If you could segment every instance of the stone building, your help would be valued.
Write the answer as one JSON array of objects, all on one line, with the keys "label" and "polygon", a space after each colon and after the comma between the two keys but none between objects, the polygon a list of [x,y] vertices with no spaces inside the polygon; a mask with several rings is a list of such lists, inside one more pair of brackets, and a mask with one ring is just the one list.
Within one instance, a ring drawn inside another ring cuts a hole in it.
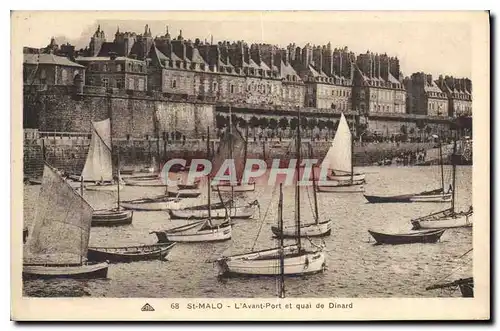
[{"label": "stone building", "polygon": [[455,78],[451,76],[440,76],[436,82],[440,89],[448,96],[448,116],[452,117],[467,116],[472,116],[472,84],[470,79],[466,78]]},{"label": "stone building", "polygon": [[311,46],[308,44],[302,49],[296,48],[294,44],[289,45],[288,49],[294,54],[292,63],[304,82],[306,90],[304,104],[307,107],[312,107],[322,109],[330,109],[340,111],[350,111],[352,108],[352,68],[350,59],[353,53],[349,52],[347,48],[332,50],[330,42],[328,45],[318,46]]},{"label": "stone building", "polygon": [[86,85],[131,90],[146,91],[148,84],[148,76],[147,65],[144,54],[146,49],[142,45],[147,43],[151,36],[146,25],[146,30],[144,35],[137,36],[135,33],[120,33],[118,28],[113,42],[107,42],[104,32],[98,28],[91,39],[88,49],[74,60],[80,64],[85,66],[87,73],[85,81]]},{"label": "stone building", "polygon": [[411,77],[405,80],[405,86],[408,92],[407,99],[407,105],[408,113],[415,114],[419,114],[433,116],[440,116],[444,117],[448,116],[448,97],[446,93],[442,91],[431,75],[420,72],[412,74]]},{"label": "stone building", "polygon": [[52,54],[23,54],[23,82],[27,85],[73,85],[77,74],[83,81],[85,78],[85,67],[77,63],[70,61],[67,57],[62,57]]},{"label": "stone building", "polygon": [[402,82],[399,64],[399,60],[395,57],[390,57],[385,54],[381,55],[369,52],[358,55],[355,66],[354,77],[354,85],[353,92],[354,108],[365,114],[382,113],[406,113],[406,92]]}]

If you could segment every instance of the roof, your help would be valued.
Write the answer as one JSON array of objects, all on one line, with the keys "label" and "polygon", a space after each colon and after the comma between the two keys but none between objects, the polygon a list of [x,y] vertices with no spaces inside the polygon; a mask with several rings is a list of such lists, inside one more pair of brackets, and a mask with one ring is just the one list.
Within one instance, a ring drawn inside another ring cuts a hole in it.
[{"label": "roof", "polygon": [[395,78],[392,74],[389,73],[388,76],[388,81],[395,84],[401,84],[401,82]]},{"label": "roof", "polygon": [[23,64],[31,64],[35,65],[40,64],[49,64],[63,66],[67,66],[83,68],[84,66],[74,62],[65,57],[58,56],[53,54],[23,54],[24,56],[23,60]]},{"label": "roof", "polygon": [[198,49],[194,47],[192,51],[191,62],[203,64],[206,64],[205,60],[203,58],[199,53]]},{"label": "roof", "polygon": [[425,84],[424,89],[425,92],[430,92],[443,93],[443,92],[437,85],[433,80],[432,84]]},{"label": "roof", "polygon": [[79,62],[96,61],[117,61],[115,60],[122,61],[130,61],[143,63],[144,61],[142,60],[134,59],[126,57],[121,56],[117,57],[113,60],[108,56],[98,56],[94,57],[77,57],[75,60]]},{"label": "roof", "polygon": [[297,77],[297,81],[302,81],[297,73],[290,64],[285,64],[282,60],[281,63],[281,69],[280,71],[281,77],[285,78],[289,75],[291,77],[295,76]]},{"label": "roof", "polygon": [[118,56],[124,56],[129,54],[124,54],[124,50],[122,46],[117,43],[111,42],[104,42],[101,47],[97,56],[108,56],[111,54],[109,53],[114,53]]}]

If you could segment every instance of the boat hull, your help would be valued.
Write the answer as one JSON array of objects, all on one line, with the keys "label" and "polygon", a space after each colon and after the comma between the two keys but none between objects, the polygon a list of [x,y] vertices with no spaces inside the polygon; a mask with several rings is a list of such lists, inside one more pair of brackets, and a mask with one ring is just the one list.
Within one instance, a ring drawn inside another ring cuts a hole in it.
[{"label": "boat hull", "polygon": [[[112,184],[96,184],[98,185],[92,184],[94,185],[86,184],[84,186],[85,190],[92,191],[118,191],[118,185],[116,184],[110,183]],[[125,185],[124,184],[120,184],[120,190],[124,190],[123,189]]]},{"label": "boat hull", "polygon": [[[300,229],[301,237],[310,237],[327,236],[331,234],[332,221],[327,221],[317,224],[311,224],[301,225]],[[293,238],[297,238],[296,227],[284,227],[282,231],[277,226],[272,226],[271,229],[274,235],[278,237]]]},{"label": "boat hull", "polygon": [[[250,206],[242,206],[244,207],[227,208],[227,216],[225,208],[212,209],[210,215],[212,219],[224,219],[229,215],[231,219],[247,219],[252,217],[254,213],[254,207]],[[209,217],[208,213],[208,209],[197,210],[183,209],[171,209],[168,211],[171,219],[206,219]]]},{"label": "boat hull", "polygon": [[400,203],[421,202],[447,202],[451,201],[451,194],[446,194],[424,195],[417,195],[386,196],[380,196],[364,195],[367,201],[371,203]]},{"label": "boat hull", "polygon": [[351,174],[331,175],[333,174],[327,175],[328,179],[333,181],[344,182],[349,182],[352,180],[355,184],[365,182],[365,174],[361,173],[355,173],[351,179]]},{"label": "boat hull", "polygon": [[376,241],[379,244],[400,244],[423,243],[436,243],[441,237],[445,230],[444,228],[440,230],[424,231],[424,232],[405,234],[386,234],[373,231],[369,230],[368,231]]},{"label": "boat hull", "polygon": [[101,263],[89,263],[81,265],[33,265],[27,264],[23,265],[23,270],[22,275],[23,279],[67,278],[84,279],[107,278],[108,267],[108,263],[105,262]]},{"label": "boat hull", "polygon": [[[254,276],[277,276],[281,274],[280,270],[281,260],[278,256],[277,258],[265,259],[228,259],[221,259],[217,260],[217,265],[219,270],[219,274],[223,276],[249,275]],[[286,256],[283,258],[284,266],[284,275],[290,276],[311,274],[325,271],[326,265],[326,258],[324,252],[317,252],[315,253],[298,254],[297,256]]]},{"label": "boat hull", "polygon": [[474,297],[474,288],[473,279],[471,278],[470,280],[462,284],[459,284],[459,288],[463,297]]},{"label": "boat hull", "polygon": [[201,194],[200,190],[196,189],[187,189],[167,188],[167,196],[171,197],[186,198],[193,198],[197,197]]},{"label": "boat hull", "polygon": [[156,260],[163,260],[169,253],[175,244],[174,243],[163,245],[148,245],[110,248],[96,247],[89,247],[87,256],[89,261],[116,263],[122,262],[124,263],[137,261]]},{"label": "boat hull", "polygon": [[246,184],[240,185],[242,184],[236,185],[226,184],[212,185],[212,189],[214,190],[218,190],[221,192],[231,192],[231,191],[235,193],[244,192],[248,192],[255,191],[255,183],[250,183],[252,184]]},{"label": "boat hull", "polygon": [[181,200],[175,200],[171,199],[165,199],[165,201],[154,201],[148,202],[148,200],[144,199],[132,201],[125,201],[120,203],[120,206],[124,208],[129,210],[146,211],[159,211],[164,210],[177,209],[181,208],[182,204]]},{"label": "boat hull", "polygon": [[473,225],[472,219],[472,215],[462,215],[455,217],[447,217],[436,220],[413,220],[411,221],[414,230],[427,229],[440,229],[453,228],[468,227],[472,227]]},{"label": "boat hull", "polygon": [[354,193],[363,192],[365,191],[364,184],[342,185],[337,184],[339,183],[333,182],[329,183],[328,181],[320,181],[322,182],[317,182],[316,186],[317,192],[343,193]]},{"label": "boat hull", "polygon": [[105,210],[101,211],[94,211],[92,218],[91,226],[96,227],[111,226],[115,226],[128,225],[132,223],[133,215],[133,211],[125,210]]},{"label": "boat hull", "polygon": [[208,242],[223,241],[231,239],[232,230],[231,225],[225,225],[227,226],[222,226],[204,230],[196,226],[192,228],[188,228],[184,231],[172,231],[168,230],[162,231],[158,231],[152,232],[157,235],[158,241],[159,243],[176,242]]},{"label": "boat hull", "polygon": [[153,187],[165,187],[166,185],[162,181],[162,180],[155,176],[154,178],[149,177],[147,178],[140,178],[136,179],[126,178],[128,179],[123,178],[123,182],[124,181],[126,185],[131,186]]}]

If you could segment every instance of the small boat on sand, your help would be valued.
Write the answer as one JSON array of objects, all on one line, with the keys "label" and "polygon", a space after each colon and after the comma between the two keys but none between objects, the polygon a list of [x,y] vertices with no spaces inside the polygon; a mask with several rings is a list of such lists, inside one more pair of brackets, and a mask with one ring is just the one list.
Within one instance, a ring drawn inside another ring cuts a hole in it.
[{"label": "small boat on sand", "polygon": [[183,204],[182,199],[170,197],[163,195],[155,197],[149,198],[142,198],[126,201],[121,201],[121,207],[131,210],[144,211],[154,211],[175,209],[179,209]]},{"label": "small boat on sand", "polygon": [[94,210],[92,216],[92,220],[91,227],[97,227],[114,226],[131,225],[133,218],[133,211],[129,210],[113,209],[109,209],[105,210]]},{"label": "small boat on sand", "polygon": [[382,233],[369,230],[368,231],[378,244],[400,244],[423,243],[433,243],[437,242],[445,231],[445,228],[440,230],[431,230],[415,232],[411,233],[389,234]]},{"label": "small boat on sand", "polygon": [[110,263],[123,262],[129,262],[151,260],[163,260],[168,255],[170,251],[175,245],[175,243],[169,243],[167,244],[144,245],[136,246],[114,247],[89,247],[87,256],[89,261],[94,261],[98,262],[107,261]]},{"label": "small boat on sand", "polygon": [[444,193],[442,189],[436,189],[436,190],[420,192],[421,193],[410,194],[391,196],[382,196],[364,195],[367,201],[371,203],[399,203],[422,202],[447,202],[451,201],[451,193]]},{"label": "small boat on sand", "polygon": [[198,197],[201,193],[199,189],[181,189],[177,187],[172,187],[168,186],[166,192],[167,192],[167,196],[171,197],[184,198],[193,198]]}]

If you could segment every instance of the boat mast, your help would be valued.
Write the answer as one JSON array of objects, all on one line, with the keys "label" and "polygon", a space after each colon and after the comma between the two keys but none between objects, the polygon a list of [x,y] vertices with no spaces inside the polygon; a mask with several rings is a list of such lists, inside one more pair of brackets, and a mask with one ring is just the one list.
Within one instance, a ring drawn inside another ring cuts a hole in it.
[{"label": "boat mast", "polygon": [[[231,105],[229,105],[229,143],[230,161],[231,159],[234,164],[233,152],[232,147],[233,149],[232,138],[232,118]],[[234,189],[233,184],[230,180],[231,194],[231,200],[233,203],[234,197]]]},{"label": "boat mast", "polygon": [[[211,179],[210,175],[207,175],[207,189],[208,195],[207,199],[208,205],[208,220],[210,224],[211,225],[212,225],[211,218]],[[207,144],[209,147],[209,127],[207,127]]]},{"label": "boat mast", "polygon": [[299,180],[300,174],[301,152],[301,134],[300,129],[301,123],[300,110],[300,106],[298,109],[298,114],[297,137],[296,141],[297,147],[296,146],[297,151],[297,161],[296,165],[297,179],[295,187],[296,209],[297,236],[296,242],[300,252],[301,246],[301,241],[300,234],[301,236],[300,225],[300,197]]},{"label": "boat mast", "polygon": [[452,165],[452,196],[451,207],[453,214],[455,211],[455,197],[456,173],[456,167],[455,158],[456,150],[457,146],[456,137],[455,137],[454,141],[452,159],[451,157]]},{"label": "boat mast", "polygon": [[117,210],[120,210],[120,179],[121,181],[120,174],[120,154],[118,149],[117,154],[117,172],[118,170],[117,179]]},{"label": "boat mast", "polygon": [[444,170],[443,159],[442,148],[442,144],[441,137],[439,137],[439,157],[440,161],[441,177],[441,186],[443,194],[445,193],[444,182]]},{"label": "boat mast", "polygon": [[[318,224],[319,222],[319,215],[317,197],[316,187],[315,170],[315,166],[313,163],[312,167],[312,171],[313,189],[314,204],[315,214],[315,224]],[[313,151],[312,144],[309,144],[310,148],[310,156],[312,160]]]},{"label": "boat mast", "polygon": [[355,119],[355,115],[353,115],[353,122],[351,136],[351,184],[354,184],[353,178],[354,174],[353,155],[354,153],[354,129]]},{"label": "boat mast", "polygon": [[[280,236],[280,251],[279,249],[280,255],[280,276],[279,293],[279,297],[284,299],[285,295],[285,290],[284,267],[284,236]],[[278,219],[279,225],[278,223],[279,230],[282,234],[283,228],[283,202],[282,183],[280,183],[280,194],[278,215]]]}]

